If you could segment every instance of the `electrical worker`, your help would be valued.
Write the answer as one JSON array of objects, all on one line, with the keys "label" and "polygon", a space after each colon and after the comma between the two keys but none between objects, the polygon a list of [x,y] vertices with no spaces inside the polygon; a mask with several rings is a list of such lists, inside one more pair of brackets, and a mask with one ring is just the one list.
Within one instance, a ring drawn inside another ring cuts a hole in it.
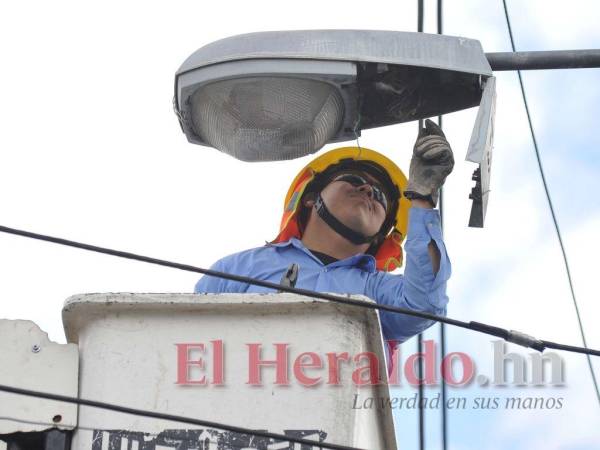
[{"label": "electrical worker", "polygon": [[[427,120],[416,141],[411,161],[408,182],[400,169],[387,157],[366,148],[349,147],[333,150],[318,157],[306,166],[293,181],[286,197],[279,235],[271,243],[225,257],[214,264],[211,269],[279,283],[292,263],[299,265],[296,287],[322,292],[365,295],[378,303],[442,315],[446,314],[446,284],[451,272],[450,264],[442,238],[439,214],[434,208],[438,199],[438,192],[454,165],[452,151],[442,131],[434,122]],[[389,342],[402,342],[428,328],[433,321],[380,310],[381,323],[384,339]],[[195,286],[195,293],[256,293],[273,291],[262,287],[205,275]],[[402,242],[406,236],[406,267],[402,276],[388,273],[402,265]]]}]

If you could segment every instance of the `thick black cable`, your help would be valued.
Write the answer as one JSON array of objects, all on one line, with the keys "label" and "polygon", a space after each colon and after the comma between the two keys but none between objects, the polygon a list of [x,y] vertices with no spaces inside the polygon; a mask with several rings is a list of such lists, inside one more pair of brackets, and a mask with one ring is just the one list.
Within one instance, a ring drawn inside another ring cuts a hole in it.
[{"label": "thick black cable", "polygon": [[257,436],[276,440],[277,441],[290,442],[322,448],[338,450],[360,450],[354,447],[326,443],[274,433],[251,429],[209,421],[181,416],[137,409],[108,403],[49,393],[29,390],[0,384],[0,391],[20,395],[45,399],[75,404],[107,410],[127,414],[189,424],[193,425],[230,431],[236,433]]},{"label": "thick black cable", "polygon": [[100,253],[196,273],[248,284],[264,287],[278,291],[287,292],[337,303],[365,308],[402,314],[448,324],[494,336],[527,347],[533,348],[541,352],[548,348],[564,349],[568,347],[569,351],[600,356],[600,350],[556,344],[552,342],[535,339],[521,333],[473,321],[467,322],[401,307],[374,303],[350,298],[346,296],[323,293],[305,289],[292,287],[239,275],[232,274],[198,267],[110,249],[16,229],[0,225],[0,232],[21,236]]},{"label": "thick black cable", "polygon": [[[579,328],[584,347],[588,348],[580,313],[575,293],[572,279],[567,257],[561,234],[546,180],[536,139],[523,83],[521,72],[517,71],[521,91],[531,134],[538,166],[544,189],[561,250],[565,267],[573,303],[575,310]],[[513,53],[517,51],[514,41],[506,0],[502,0],[512,49]],[[595,389],[598,401],[600,406],[600,390],[598,385],[590,356],[588,354],[587,358],[590,372]]]},{"label": "thick black cable", "polygon": [[6,227],[0,225],[0,232],[21,236],[100,253],[177,269],[253,285],[269,288],[275,291],[283,291],[343,304],[398,313],[435,321],[440,321],[464,328],[471,329],[471,324],[457,320],[433,314],[400,307],[378,304],[354,299],[340,295],[328,294],[305,289],[286,286],[245,276],[232,274],[154,258],[136,254],[91,245],[54,237]]}]

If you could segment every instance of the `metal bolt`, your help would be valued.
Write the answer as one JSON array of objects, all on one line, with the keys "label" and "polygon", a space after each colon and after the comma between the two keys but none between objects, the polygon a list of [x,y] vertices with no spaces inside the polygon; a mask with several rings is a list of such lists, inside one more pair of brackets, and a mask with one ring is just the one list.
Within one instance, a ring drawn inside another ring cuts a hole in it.
[{"label": "metal bolt", "polygon": [[41,348],[40,346],[36,344],[37,345],[33,345],[32,350],[33,353],[37,353],[40,352]]}]

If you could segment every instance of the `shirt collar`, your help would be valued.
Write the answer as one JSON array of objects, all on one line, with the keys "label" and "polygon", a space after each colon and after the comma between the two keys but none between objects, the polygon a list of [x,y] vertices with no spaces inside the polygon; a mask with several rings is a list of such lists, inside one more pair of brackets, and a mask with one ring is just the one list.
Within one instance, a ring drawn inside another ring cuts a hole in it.
[{"label": "shirt collar", "polygon": [[[361,253],[342,260],[337,261],[327,266],[332,267],[353,266],[370,273],[376,272],[376,260],[372,255]],[[320,264],[323,265],[323,263],[311,253],[309,249],[305,247],[301,240],[293,237],[289,241],[282,242],[268,245],[281,248],[292,246],[305,253]]]}]

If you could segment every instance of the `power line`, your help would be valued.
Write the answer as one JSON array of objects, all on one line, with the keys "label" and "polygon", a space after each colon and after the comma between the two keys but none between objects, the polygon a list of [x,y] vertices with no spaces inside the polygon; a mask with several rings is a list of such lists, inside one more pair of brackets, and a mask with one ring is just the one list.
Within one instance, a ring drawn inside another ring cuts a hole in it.
[{"label": "power line", "polygon": [[325,443],[269,432],[256,430],[204,420],[175,415],[143,410],[102,402],[43,392],[28,390],[0,384],[0,391],[27,396],[81,405],[133,415],[183,423],[230,431],[235,433],[252,435],[272,439],[277,441],[290,442],[322,448],[337,450],[360,450],[354,447]]},{"label": "power line", "polygon": [[501,338],[509,342],[543,352],[546,348],[553,348],[578,353],[600,356],[600,350],[565,345],[538,339],[518,331],[505,329],[475,321],[466,322],[429,313],[396,306],[367,302],[338,295],[323,293],[301,288],[297,288],[245,276],[222,272],[121,251],[100,247],[78,242],[16,229],[0,225],[0,232],[16,235],[100,253],[196,273],[272,289],[276,292],[281,291],[347,305],[396,313],[448,324]]},{"label": "power line", "polygon": [[[531,134],[539,170],[551,215],[558,239],[563,258],[571,294],[582,339],[585,348],[589,348],[588,347],[575,293],[567,257],[561,234],[546,180],[535,135],[525,92],[524,85],[520,71],[517,71],[521,91]],[[513,53],[517,51],[514,41],[506,0],[502,0],[512,49]],[[596,393],[600,405],[600,392],[590,357],[588,354],[587,358],[589,367]]]},{"label": "power line", "polygon": [[[442,450],[447,450],[447,387],[445,373],[442,373],[441,380],[441,397],[442,405],[441,412],[442,418],[441,422],[442,434]],[[442,0],[437,0],[437,34],[443,34],[443,9]],[[446,341],[445,324],[440,322],[440,356],[442,360],[446,354]],[[444,231],[444,191],[443,186],[440,188],[439,197],[440,224],[443,237]],[[438,118],[438,124],[441,130],[443,127],[442,114]]]},{"label": "power line", "polygon": [[[418,418],[418,434],[419,450],[425,450],[425,409],[424,411],[422,400],[424,396],[424,387],[422,381],[418,385],[418,403],[419,407],[417,408]],[[418,5],[417,20],[417,32],[424,32],[424,0],[417,0]],[[422,355],[423,338],[423,334],[422,332],[417,335],[417,354]],[[424,369],[424,365],[423,358],[418,358],[418,374],[419,380],[422,380]],[[418,124],[419,136],[423,125],[423,120],[419,120]]]}]

